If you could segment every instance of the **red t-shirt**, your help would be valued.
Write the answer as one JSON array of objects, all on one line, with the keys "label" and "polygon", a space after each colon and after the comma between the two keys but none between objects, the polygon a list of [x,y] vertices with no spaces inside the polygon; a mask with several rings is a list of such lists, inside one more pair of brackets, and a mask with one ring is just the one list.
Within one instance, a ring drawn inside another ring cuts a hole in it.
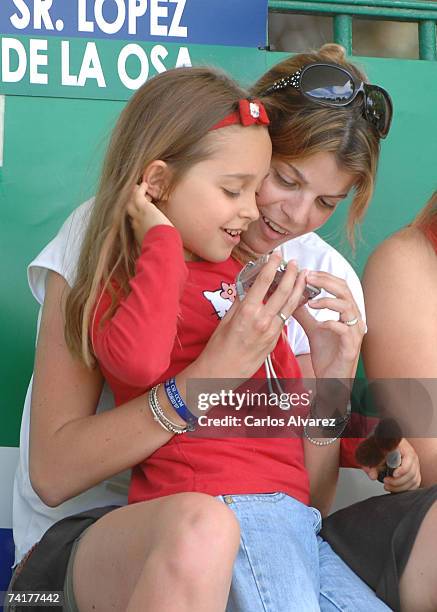
[{"label": "red t-shirt", "polygon": [[[177,374],[198,357],[215,329],[235,298],[235,279],[242,266],[232,258],[222,263],[184,262],[182,241],[176,229],[169,226],[156,226],[147,233],[137,263],[135,277],[130,280],[131,292],[119,305],[112,317],[100,323],[111,302],[109,294],[103,294],[96,307],[93,326],[93,346],[103,373],[114,393],[116,406],[140,395],[153,386]],[[212,494],[262,493],[282,491],[305,503],[309,502],[309,483],[304,465],[302,440],[298,438],[194,438],[185,434],[176,435],[133,470],[129,496],[130,503],[181,492],[197,491]],[[301,378],[300,369],[283,333],[271,356],[278,378]],[[264,366],[255,373],[254,378],[266,378]]]}]

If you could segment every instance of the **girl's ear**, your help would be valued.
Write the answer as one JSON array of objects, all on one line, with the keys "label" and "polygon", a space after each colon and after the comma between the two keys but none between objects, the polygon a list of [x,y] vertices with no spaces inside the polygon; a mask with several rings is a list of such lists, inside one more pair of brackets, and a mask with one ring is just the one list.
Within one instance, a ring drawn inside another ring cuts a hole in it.
[{"label": "girl's ear", "polygon": [[158,202],[166,191],[170,183],[171,173],[169,166],[163,160],[155,160],[148,165],[145,169],[142,176],[142,180],[147,183],[147,193],[154,201]]}]

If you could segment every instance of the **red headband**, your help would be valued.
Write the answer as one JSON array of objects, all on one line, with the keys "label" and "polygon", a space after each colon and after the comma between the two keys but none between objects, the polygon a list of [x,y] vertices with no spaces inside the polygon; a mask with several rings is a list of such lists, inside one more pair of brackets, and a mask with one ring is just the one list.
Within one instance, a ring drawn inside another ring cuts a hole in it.
[{"label": "red headband", "polygon": [[245,127],[256,124],[266,126],[270,124],[270,122],[264,105],[257,99],[250,100],[246,99],[241,99],[238,104],[239,104],[238,110],[231,113],[222,120],[209,129],[211,131],[232,125],[239,124]]}]

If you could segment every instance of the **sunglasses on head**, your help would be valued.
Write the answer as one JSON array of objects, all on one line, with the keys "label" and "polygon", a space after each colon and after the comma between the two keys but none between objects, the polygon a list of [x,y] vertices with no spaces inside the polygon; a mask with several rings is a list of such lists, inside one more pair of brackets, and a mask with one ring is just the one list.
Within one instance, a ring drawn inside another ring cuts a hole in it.
[{"label": "sunglasses on head", "polygon": [[311,63],[292,74],[277,80],[265,91],[261,95],[269,95],[288,86],[298,90],[306,98],[317,104],[334,107],[350,105],[358,94],[362,93],[364,103],[363,116],[375,129],[380,138],[385,138],[389,131],[393,113],[393,107],[391,99],[387,91],[380,87],[368,84],[358,79],[345,68],[335,64],[323,63]]}]

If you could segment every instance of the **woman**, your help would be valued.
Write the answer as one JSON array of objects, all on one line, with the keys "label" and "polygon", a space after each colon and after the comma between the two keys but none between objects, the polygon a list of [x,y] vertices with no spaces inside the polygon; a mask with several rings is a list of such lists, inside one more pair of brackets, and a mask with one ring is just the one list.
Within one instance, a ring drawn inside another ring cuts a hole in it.
[{"label": "woman", "polygon": [[[384,408],[399,419],[420,459],[422,476],[422,486],[428,487],[437,483],[436,404],[437,352],[436,348],[437,312],[437,292],[435,280],[437,272],[437,190],[410,225],[385,240],[369,258],[364,275],[364,286],[369,325],[369,331],[363,347],[363,355],[366,373],[370,379],[387,379],[379,382],[379,391],[384,401]],[[420,506],[416,506],[404,517],[399,517],[398,533],[408,542],[408,548],[404,547],[400,570],[405,567],[401,584],[401,600],[406,609],[425,611],[437,610],[437,593],[433,560],[437,531],[437,509],[434,505],[422,523],[408,561],[408,550],[414,542],[406,540],[406,534],[411,532],[410,521],[414,512],[421,512]]]},{"label": "woman", "polygon": [[[115,417],[111,414],[93,416],[99,388],[99,377],[96,372],[88,373],[70,363],[61,341],[63,324],[58,305],[63,298],[66,282],[53,275],[48,284],[40,334],[32,409],[35,415],[46,412],[45,419],[33,418],[31,446],[32,478],[42,498],[51,505],[55,505],[114,473],[138,462],[161,444],[157,438],[152,444],[146,443],[147,429],[143,411],[144,398],[131,402]],[[293,235],[319,227],[332,212],[338,202],[354,186],[358,188],[352,215],[356,217],[363,212],[371,193],[379,148],[375,125],[363,116],[363,108],[358,96],[355,103],[341,108],[324,108],[312,102],[302,104],[303,113],[307,107],[308,124],[312,113],[317,119],[313,125],[324,125],[321,119],[325,116],[336,122],[339,140],[342,128],[344,144],[344,120],[349,117],[348,131],[354,128],[361,137],[361,146],[365,151],[361,168],[354,164],[354,156],[337,159],[333,152],[339,153],[339,143],[315,144],[308,158],[303,160],[305,167],[298,166],[298,155],[289,156],[295,161],[290,171],[296,172],[296,185],[300,179],[305,197],[300,199],[308,209],[303,215],[308,222],[295,222],[284,209],[283,202],[272,202],[282,217],[265,216],[259,229],[261,242],[266,242],[266,232],[273,231],[270,249]],[[177,528],[163,530],[161,520],[171,521],[172,507],[158,517],[156,529],[163,547],[170,537],[177,557],[189,540],[192,546],[201,543],[196,550],[199,566],[204,565],[203,543],[206,537],[218,538],[223,543],[214,562],[208,557],[210,571],[201,574],[206,586],[225,559],[235,554],[236,537],[235,524],[223,510],[209,500],[198,499],[193,506],[187,498],[184,513],[180,514]],[[301,319],[312,342],[314,369],[319,376],[327,375],[327,367],[335,354],[338,363],[348,363],[346,376],[351,375],[364,328],[358,322],[359,312],[345,284],[328,276],[315,274],[312,279],[339,297],[343,319],[351,325],[336,323],[321,325],[301,313]],[[185,372],[185,378],[212,374],[211,363],[206,370],[208,355],[229,354],[230,359],[222,369],[215,368],[214,376],[245,375],[240,366],[258,358],[271,344],[271,336],[256,329],[259,318],[267,321],[260,303],[254,321],[242,316],[241,307],[237,304],[233,317],[225,320],[206,348],[201,359]],[[103,592],[113,586],[101,570],[106,559],[100,554],[106,541],[103,533],[110,533],[114,545],[121,542],[114,536],[113,512],[96,523],[94,543],[90,530],[82,545],[76,541],[75,588]],[[68,424],[56,422],[55,406],[59,406],[58,398],[65,397],[66,388],[59,389],[48,383],[54,368],[69,372],[68,380],[72,394],[71,404],[63,409],[78,414],[74,393],[80,386],[82,415]],[[142,555],[140,531],[133,529],[130,536],[125,532],[121,540],[126,548],[123,561],[125,567],[135,560],[137,569]],[[337,59],[339,52],[330,48],[319,55],[299,56],[286,68],[290,73],[312,61],[330,61]],[[330,189],[326,191],[314,182],[314,168],[320,169],[320,162],[327,169]],[[150,596],[154,580],[153,567],[135,574]],[[148,520],[157,520],[155,511],[145,514],[138,503],[131,523],[140,526]],[[83,569],[90,564],[99,570],[97,576],[89,572],[88,587],[82,587],[88,579]],[[181,575],[178,564],[176,577],[190,576],[196,568],[185,568]],[[250,251],[259,251],[258,240],[247,241]],[[278,168],[274,166],[275,179],[266,181],[267,188],[281,176]],[[79,449],[70,450],[71,435],[80,443]],[[331,343],[340,330],[344,337],[336,346]],[[41,452],[42,437],[47,441],[45,457]],[[43,434],[43,426],[50,421],[52,430]],[[60,350],[54,352],[49,337]],[[328,337],[330,348],[322,341],[322,337]],[[343,163],[350,163],[345,172],[341,171]],[[270,74],[268,80],[271,85],[276,77]],[[62,454],[61,464],[53,460]],[[99,559],[92,556],[100,548]],[[268,322],[270,327],[275,324],[271,316]],[[235,322],[240,318],[240,333]],[[321,157],[314,157],[317,150],[321,152]],[[339,356],[338,347],[345,351]],[[280,147],[280,133],[276,138]],[[117,434],[123,432],[122,440]]]}]

